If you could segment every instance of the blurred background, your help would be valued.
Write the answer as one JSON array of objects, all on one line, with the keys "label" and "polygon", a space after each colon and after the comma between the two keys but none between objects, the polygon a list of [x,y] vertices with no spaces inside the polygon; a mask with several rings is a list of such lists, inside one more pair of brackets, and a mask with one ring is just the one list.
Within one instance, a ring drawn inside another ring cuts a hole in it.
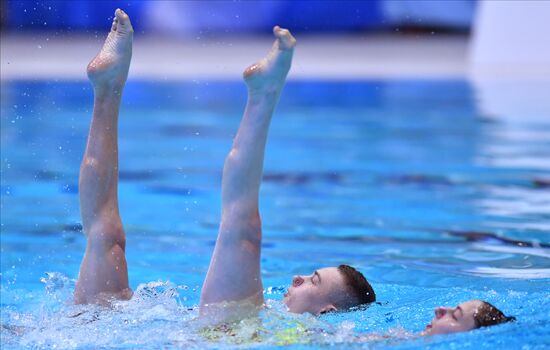
[{"label": "blurred background", "polygon": [[296,32],[338,32],[342,33],[372,31],[392,31],[399,27],[420,31],[437,29],[446,31],[469,32],[476,4],[475,0],[425,1],[374,0],[364,1],[309,1],[305,0],[255,1],[81,1],[6,1],[2,3],[4,15],[2,21],[5,29],[11,31],[22,29],[29,30],[62,30],[87,31],[104,29],[106,19],[112,16],[114,6],[122,7],[131,14],[135,24],[141,30],[150,34],[161,32],[177,35],[222,34],[265,32],[275,23],[291,28]]},{"label": "blurred background", "polygon": [[[512,80],[508,89],[499,88],[511,105],[501,110],[505,112],[515,108],[515,101],[530,100],[529,115],[547,115],[544,94],[545,84],[527,92],[517,79],[541,82],[550,76],[550,46],[544,44],[550,32],[550,2],[533,0],[517,1],[433,0],[299,1],[5,1],[1,3],[2,52],[1,69],[2,79],[86,79],[83,66],[95,53],[107,33],[115,8],[121,7],[131,16],[136,33],[130,79],[176,80],[185,79],[236,79],[241,70],[264,53],[267,37],[275,24],[290,28],[300,40],[300,46],[289,79],[328,79],[337,80],[389,78],[450,79],[467,79],[473,81],[478,90],[492,89],[490,81]],[[484,98],[482,108],[500,108],[488,100],[495,94],[480,91]]]},{"label": "blurred background", "polygon": [[467,44],[478,2],[466,0],[438,1],[414,1],[373,0],[369,1],[20,1],[2,1],[2,33],[3,37],[2,68],[3,78],[36,78],[54,76],[58,78],[85,79],[81,61],[89,59],[105,36],[116,7],[121,7],[130,15],[136,31],[135,52],[130,78],[173,80],[192,78],[237,78],[244,67],[263,53],[266,46],[263,36],[270,35],[272,26],[277,24],[290,29],[300,38],[300,46],[291,78],[310,78],[355,79],[369,77],[404,76],[421,77],[458,77],[464,75]]},{"label": "blurred background", "polygon": [[192,78],[236,78],[243,68],[263,54],[267,45],[265,37],[271,35],[271,28],[276,24],[290,29],[300,38],[300,47],[290,79],[301,78],[359,79],[373,77],[459,77],[464,75],[467,44],[478,2],[467,0],[437,1],[412,1],[373,0],[369,1],[39,1],[2,1],[2,78],[47,78],[53,76],[62,79],[85,79],[82,61],[88,60],[95,52],[107,33],[115,8],[122,7],[130,16],[136,31],[134,57],[130,78],[173,80]]},{"label": "blurred background", "polygon": [[439,340],[443,347],[534,348],[548,341],[548,282],[550,278],[550,1],[375,0],[367,1],[1,1],[0,73],[1,155],[1,284],[2,330],[6,324],[36,329],[35,334],[7,333],[15,347],[105,347],[115,343],[154,348],[166,347],[166,339],[188,339],[177,311],[135,310],[120,314],[142,320],[137,327],[103,318],[109,327],[77,327],[64,316],[45,317],[44,313],[67,304],[86,243],[79,224],[78,175],[93,103],[93,92],[84,70],[106,39],[116,7],[128,12],[135,30],[132,62],[122,104],[120,123],[120,206],[127,235],[131,285],[155,289],[155,281],[185,283],[177,288],[185,306],[197,305],[201,285],[206,272],[219,219],[221,168],[242,114],[247,92],[241,78],[243,69],[265,55],[272,42],[271,28],[277,24],[291,29],[298,41],[293,63],[271,130],[262,189],[262,217],[267,238],[263,250],[262,272],[271,298],[280,298],[292,274],[304,274],[327,264],[349,263],[365,273],[379,294],[381,303],[364,312],[335,316],[334,325],[350,318],[361,332],[398,327],[418,331],[431,319],[435,305],[451,305],[473,298],[488,299],[519,320],[516,325]]}]

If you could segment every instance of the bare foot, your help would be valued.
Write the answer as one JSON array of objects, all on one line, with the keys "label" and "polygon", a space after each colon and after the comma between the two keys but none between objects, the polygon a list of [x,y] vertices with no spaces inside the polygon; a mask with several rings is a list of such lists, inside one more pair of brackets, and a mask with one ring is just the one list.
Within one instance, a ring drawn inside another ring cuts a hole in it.
[{"label": "bare foot", "polygon": [[[127,79],[132,53],[132,49],[133,29],[129,17],[123,10],[116,9],[110,33],[108,35],[102,48],[95,58],[87,65],[87,74],[95,89],[100,88],[112,89],[122,87]],[[120,90],[115,90],[115,92],[120,92]]]},{"label": "bare foot", "polygon": [[282,89],[286,77],[290,68],[296,39],[291,34],[288,30],[275,25],[273,32],[276,39],[271,50],[265,58],[247,68],[243,74],[246,83],[251,93],[258,93],[262,94],[269,93],[278,93]]}]

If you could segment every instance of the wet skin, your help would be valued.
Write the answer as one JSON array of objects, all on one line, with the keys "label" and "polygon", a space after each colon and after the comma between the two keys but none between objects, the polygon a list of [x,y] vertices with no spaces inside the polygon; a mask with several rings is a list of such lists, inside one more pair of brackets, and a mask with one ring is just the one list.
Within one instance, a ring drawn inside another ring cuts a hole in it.
[{"label": "wet skin", "polygon": [[87,67],[87,73],[94,89],[94,105],[88,139],[80,170],[79,183],[80,207],[83,231],[87,238],[86,250],[81,264],[79,276],[75,289],[74,298],[76,303],[103,303],[113,298],[129,299],[132,293],[129,287],[125,248],[126,238],[119,212],[118,203],[118,117],[122,93],[128,74],[132,53],[133,29],[128,15],[117,8],[110,31],[100,51]]},{"label": "wet skin", "polygon": [[310,276],[295,276],[292,281],[292,285],[285,294],[283,301],[287,306],[289,311],[295,313],[303,313],[307,312],[316,315],[327,312],[338,310],[337,304],[344,303],[351,298],[346,289],[343,276],[336,267],[327,267],[314,271]]},{"label": "wet skin", "polygon": [[482,305],[482,302],[478,300],[471,300],[454,307],[439,307],[435,309],[435,316],[429,325],[427,325],[425,329],[421,334],[426,335],[445,334],[469,331],[475,329],[476,327],[474,316]]},{"label": "wet skin", "polygon": [[251,307],[248,313],[243,306],[235,308],[246,316],[255,312],[253,309],[263,305],[263,288],[260,270],[260,262],[262,234],[262,227],[259,210],[259,190],[262,178],[265,147],[271,119],[284,85],[286,77],[290,69],[294,48],[296,41],[288,30],[275,26],[272,31],[275,38],[271,49],[266,56],[245,70],[243,76],[248,92],[248,99],[239,128],[231,149],[225,161],[222,178],[222,214],[218,235],[205,281],[202,289],[200,305],[200,314],[216,322],[235,316],[235,311],[231,311],[226,307],[227,303],[240,303]]}]

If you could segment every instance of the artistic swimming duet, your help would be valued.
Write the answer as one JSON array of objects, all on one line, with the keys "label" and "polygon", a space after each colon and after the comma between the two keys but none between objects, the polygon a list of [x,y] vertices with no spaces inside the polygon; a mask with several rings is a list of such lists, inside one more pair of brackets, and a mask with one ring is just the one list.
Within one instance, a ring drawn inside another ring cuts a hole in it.
[{"label": "artistic swimming duet", "polygon": [[[262,230],[258,201],[263,170],[264,154],[270,122],[290,69],[296,40],[288,30],[275,26],[272,31],[276,39],[266,57],[244,70],[244,78],[248,91],[248,98],[240,126],[223,168],[222,185],[222,212],[217,239],[203,287],[200,302],[200,315],[217,324],[255,315],[264,302],[260,265]],[[126,239],[118,205],[118,117],[123,90],[127,79],[132,55],[133,29],[128,14],[117,8],[110,32],[101,50],[88,66],[87,72],[94,90],[94,106],[88,139],[80,171],[79,185],[82,226],[87,239],[87,245],[74,294],[75,303],[108,303],[112,299],[129,299],[132,295],[129,285],[127,264],[125,254]],[[359,271],[348,265],[319,268],[310,275],[294,277],[283,300],[291,313],[310,313],[315,315],[375,302],[376,294],[369,282]],[[420,335],[429,335],[461,332],[514,320],[489,303],[472,299],[454,308],[436,308],[434,319]]]}]

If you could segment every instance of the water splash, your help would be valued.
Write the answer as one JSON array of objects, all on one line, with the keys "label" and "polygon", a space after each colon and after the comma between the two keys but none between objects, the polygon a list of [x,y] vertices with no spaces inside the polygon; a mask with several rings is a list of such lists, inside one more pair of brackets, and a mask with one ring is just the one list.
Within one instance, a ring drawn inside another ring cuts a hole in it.
[{"label": "water splash", "polygon": [[75,287],[76,281],[61,273],[57,272],[46,272],[44,277],[40,278],[40,282],[45,285],[45,293],[49,297],[45,299],[54,302],[63,302],[67,300],[72,297],[72,293]]},{"label": "water splash", "polygon": [[[545,320],[544,315],[537,316],[536,310],[544,309],[544,295],[517,292],[499,293],[493,290],[475,291],[465,288],[453,288],[447,289],[410,287],[395,285],[378,285],[379,295],[393,296],[391,300],[383,300],[368,307],[360,307],[349,312],[331,313],[318,318],[308,314],[298,315],[289,313],[285,305],[278,300],[270,299],[269,295],[280,293],[284,287],[265,288],[266,303],[258,317],[214,327],[206,327],[197,321],[198,307],[182,304],[182,294],[198,292],[168,281],[157,281],[141,284],[136,288],[132,299],[127,301],[115,301],[109,307],[97,305],[73,305],[72,298],[75,281],[60,273],[50,272],[40,280],[44,283],[43,293],[29,300],[25,307],[9,305],[2,310],[2,349],[12,349],[24,347],[41,348],[172,348],[200,349],[211,348],[252,348],[270,346],[313,347],[335,346],[369,348],[381,348],[389,346],[423,346],[427,342],[435,346],[452,343],[460,344],[469,335],[453,335],[421,339],[413,332],[420,330],[430,319],[435,305],[447,305],[472,298],[484,299],[499,305],[505,305],[508,313],[515,315],[520,321],[513,325],[505,325],[477,331],[484,332],[482,336],[495,341],[512,327],[522,327],[526,330]],[[2,288],[3,297],[21,291]],[[509,306],[521,304],[522,308],[512,310]],[[532,319],[525,323],[526,314],[531,315]]]}]

